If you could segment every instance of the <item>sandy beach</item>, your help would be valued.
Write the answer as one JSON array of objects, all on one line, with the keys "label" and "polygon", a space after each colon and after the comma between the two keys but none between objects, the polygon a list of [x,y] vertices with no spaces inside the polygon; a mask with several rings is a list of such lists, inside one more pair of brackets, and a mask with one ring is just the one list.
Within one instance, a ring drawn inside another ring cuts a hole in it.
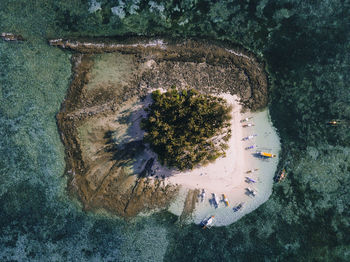
[{"label": "sandy beach", "polygon": [[[231,224],[246,214],[251,212],[267,200],[272,191],[273,178],[278,162],[278,157],[266,161],[253,156],[258,148],[276,154],[280,151],[279,139],[269,119],[269,115],[267,109],[261,112],[251,113],[249,112],[241,113],[241,106],[236,96],[232,96],[227,94],[220,95],[227,100],[233,107],[231,124],[232,132],[232,136],[229,142],[229,148],[226,153],[226,157],[221,158],[208,165],[199,167],[187,172],[177,173],[167,178],[166,182],[170,184],[177,184],[182,186],[182,194],[191,189],[199,189],[200,192],[205,192],[204,196],[200,194],[192,217],[193,221],[198,224],[204,219],[215,214],[215,221],[214,226],[222,226]],[[169,211],[180,216],[184,203],[184,197],[181,196],[170,206]],[[247,192],[247,187],[256,191],[256,196],[254,197]],[[240,204],[244,204],[240,211],[234,212],[233,208]],[[254,134],[258,135],[249,140],[243,141],[243,138]],[[247,150],[245,148],[256,144],[257,149]],[[168,170],[157,165],[156,169],[166,172]],[[219,204],[216,206],[213,200],[215,194]],[[241,120],[251,116],[248,122],[241,122]],[[224,193],[228,201],[228,205],[224,202],[223,198]],[[242,126],[250,122],[254,126],[248,127]],[[253,169],[259,169],[251,174],[246,172]],[[253,179],[256,183],[249,182],[248,178]]]},{"label": "sandy beach", "polygon": [[249,161],[249,157],[245,153],[242,144],[243,131],[240,123],[241,117],[240,111],[242,107],[238,104],[236,96],[222,95],[233,108],[232,111],[231,127],[232,131],[232,135],[228,143],[229,147],[226,152],[226,157],[222,157],[218,159],[213,163],[193,169],[193,170],[175,174],[167,179],[167,183],[179,184],[189,189],[204,189],[212,193],[223,194],[227,194],[232,191],[233,191],[239,187],[244,177],[244,172],[252,165]]},{"label": "sandy beach", "polygon": [[[145,159],[155,158],[152,169],[156,175],[148,178],[152,180],[161,179],[166,185],[181,186],[180,192],[177,198],[169,207],[169,211],[179,216],[182,214],[187,193],[191,190],[198,190],[199,194],[196,205],[189,222],[199,223],[208,216],[215,215],[215,226],[221,226],[228,225],[255,209],[267,200],[272,191],[273,179],[278,161],[278,156],[272,159],[265,160],[255,157],[254,153],[258,150],[279,154],[280,146],[278,136],[270,120],[268,111],[241,113],[242,107],[239,102],[239,97],[228,94],[220,94],[232,107],[232,113],[231,125],[232,135],[228,143],[229,147],[226,151],[226,157],[218,158],[215,162],[200,166],[188,171],[180,171],[162,166],[157,160],[157,155],[147,148],[133,165],[133,172],[140,173],[145,165]],[[147,96],[145,100],[141,102],[136,101],[132,104],[128,104],[125,108],[132,108],[131,121],[133,126],[127,129],[123,128],[118,129],[116,139],[120,144],[123,140],[142,139],[144,131],[139,128],[141,119],[147,115],[144,109],[152,102],[151,97]],[[243,204],[242,209],[237,212],[232,211],[238,204]],[[256,191],[256,196],[252,196],[247,191],[247,187]],[[257,148],[247,150],[246,148],[254,144]],[[228,199],[228,205],[223,200],[223,194]],[[250,139],[242,140],[247,136],[254,136]],[[214,202],[214,193],[217,200],[217,206]],[[249,117],[248,121],[242,122],[240,121]],[[257,169],[257,171],[250,173],[246,172]],[[252,126],[242,127],[250,123]],[[248,178],[256,182],[249,182]]]}]

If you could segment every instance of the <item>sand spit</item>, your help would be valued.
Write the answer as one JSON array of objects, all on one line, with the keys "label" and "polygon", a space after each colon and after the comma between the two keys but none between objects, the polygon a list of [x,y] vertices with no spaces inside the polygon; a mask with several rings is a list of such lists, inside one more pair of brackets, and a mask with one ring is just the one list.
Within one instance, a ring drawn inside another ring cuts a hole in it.
[{"label": "sand spit", "polygon": [[[232,186],[237,189],[234,194],[241,190],[245,169],[252,165],[250,155],[242,148],[242,136],[247,135],[238,121],[244,116],[241,111],[266,107],[267,97],[267,81],[263,66],[252,55],[241,50],[229,52],[232,48],[213,44],[203,41],[188,40],[174,43],[155,41],[137,43],[127,40],[119,44],[111,39],[108,44],[115,43],[115,49],[107,50],[93,45],[97,43],[89,40],[80,40],[68,48],[76,52],[73,56],[73,79],[66,98],[57,117],[57,121],[66,150],[67,173],[69,177],[68,188],[72,196],[79,198],[85,209],[94,210],[103,208],[120,216],[130,218],[138,214],[142,214],[162,209],[168,209],[172,212],[181,216],[182,220],[197,222],[211,212],[209,201],[198,201],[203,188],[207,189],[207,197],[212,193],[220,194],[225,193],[232,203],[239,201],[231,191]],[[204,93],[215,94],[222,94],[234,105],[232,125],[234,133],[226,158],[218,160],[213,164],[193,170],[190,174],[175,174],[167,175],[166,169],[159,166],[157,162],[151,159],[152,154],[142,142],[143,134],[138,124],[142,116],[142,111],[145,106],[145,96],[155,89],[171,87],[172,84],[180,88],[192,87]],[[68,46],[58,39],[54,44],[63,48]],[[217,211],[222,210],[220,201]],[[229,224],[225,222],[216,225]]]}]

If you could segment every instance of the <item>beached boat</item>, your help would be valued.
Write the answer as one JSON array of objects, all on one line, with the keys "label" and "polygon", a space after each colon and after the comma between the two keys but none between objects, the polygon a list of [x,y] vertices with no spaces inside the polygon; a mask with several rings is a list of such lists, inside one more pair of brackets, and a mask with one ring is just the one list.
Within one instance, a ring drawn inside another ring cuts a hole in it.
[{"label": "beached boat", "polygon": [[247,175],[249,173],[253,173],[259,170],[257,169],[253,169],[246,171]]},{"label": "beached boat", "polygon": [[214,218],[216,216],[212,216],[207,219],[204,219],[201,223],[201,225],[203,229],[207,228],[211,228],[213,226]]},{"label": "beached boat", "polygon": [[252,117],[248,117],[246,118],[245,118],[239,121],[241,122],[241,123],[249,121],[251,118],[252,120]]},{"label": "beached boat", "polygon": [[253,179],[249,177],[246,177],[246,182],[249,183],[255,183],[257,182]]},{"label": "beached boat", "polygon": [[255,126],[255,125],[251,123],[246,123],[248,124],[245,124],[241,127],[245,128]]},{"label": "beached boat", "polygon": [[243,204],[245,203],[240,203],[240,204],[234,207],[233,206],[233,211],[236,212],[237,212],[243,208]]},{"label": "beached boat", "polygon": [[212,202],[215,208],[218,208],[219,202],[219,200],[216,194],[214,192],[212,195]]},{"label": "beached boat", "polygon": [[247,150],[253,149],[258,147],[254,144],[254,145],[249,146],[244,149]]},{"label": "beached boat", "polygon": [[251,196],[255,197],[257,193],[256,191],[248,187],[247,189],[246,187],[247,194]]},{"label": "beached boat", "polygon": [[229,202],[228,199],[224,193],[223,196],[223,201],[227,207],[229,206]]},{"label": "beached boat", "polygon": [[205,198],[205,191],[206,190],[202,189],[201,198],[201,202],[203,202]]},{"label": "beached boat", "polygon": [[242,138],[242,141],[245,141],[250,140],[257,136],[257,134],[252,134],[254,135],[250,135],[246,137]]},{"label": "beached boat", "polygon": [[257,151],[256,154],[258,156],[264,158],[273,158],[277,156],[274,154],[261,151]]}]

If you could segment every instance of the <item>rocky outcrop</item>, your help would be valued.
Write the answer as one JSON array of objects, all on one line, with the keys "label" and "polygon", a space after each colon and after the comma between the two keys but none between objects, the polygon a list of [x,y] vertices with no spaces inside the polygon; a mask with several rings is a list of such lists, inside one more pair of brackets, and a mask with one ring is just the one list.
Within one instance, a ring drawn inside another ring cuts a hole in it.
[{"label": "rocky outcrop", "polygon": [[151,39],[130,38],[117,42],[112,39],[83,39],[77,40],[55,39],[48,41],[52,45],[86,54],[110,52],[119,52],[125,54],[132,54],[146,62],[145,66],[153,69],[147,70],[141,76],[141,86],[165,87],[174,84],[180,87],[185,87],[186,85],[200,89],[206,92],[228,92],[232,94],[237,94],[241,97],[241,101],[244,106],[253,110],[257,110],[266,106],[268,101],[267,82],[267,78],[264,69],[264,64],[259,62],[255,56],[239,48],[234,50],[220,42],[201,41],[197,40]]},{"label": "rocky outcrop", "polygon": [[[114,143],[110,141],[109,133],[113,131],[113,123],[120,104],[125,98],[118,98],[101,95],[99,99],[92,103],[90,98],[96,93],[87,91],[90,71],[93,61],[90,55],[77,54],[73,58],[73,79],[66,98],[62,105],[61,111],[57,116],[57,121],[66,150],[67,171],[70,177],[68,187],[70,192],[81,200],[86,210],[91,210],[103,208],[124,217],[132,217],[141,212],[150,211],[154,209],[166,207],[176,194],[178,189],[174,186],[167,186],[160,180],[152,180],[130,175],[123,166],[125,159],[116,157],[115,154],[126,155],[129,148],[117,151]],[[94,130],[83,133],[86,128]],[[113,94],[113,88],[108,91]],[[102,121],[97,125],[98,120]]]}]

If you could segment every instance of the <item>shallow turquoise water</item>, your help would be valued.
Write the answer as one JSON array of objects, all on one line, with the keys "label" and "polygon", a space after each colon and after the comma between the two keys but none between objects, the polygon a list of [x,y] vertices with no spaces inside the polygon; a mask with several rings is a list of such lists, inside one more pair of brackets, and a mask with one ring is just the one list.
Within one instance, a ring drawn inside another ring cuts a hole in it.
[{"label": "shallow turquoise water", "polygon": [[[7,43],[0,39],[0,261],[244,261],[350,261],[349,223],[350,211],[349,202],[350,160],[349,152],[350,138],[349,126],[328,127],[324,124],[333,117],[349,121],[350,103],[349,80],[349,25],[350,1],[324,1],[310,2],[294,0],[278,1],[197,1],[165,2],[163,13],[153,11],[163,8],[145,1],[139,1],[137,14],[128,13],[132,3],[125,0],[126,16],[122,19],[111,15],[110,8],[116,6],[117,2],[102,0],[102,11],[88,15],[89,3],[84,1],[0,1],[0,30],[21,33],[29,41],[22,43]],[[148,35],[159,34],[208,37],[228,40],[242,45],[258,54],[266,61],[271,83],[270,111],[272,119],[280,134],[282,147],[280,165],[287,168],[288,178],[285,182],[275,186],[271,198],[258,209],[231,226],[203,231],[192,225],[180,226],[173,215],[164,213],[127,222],[101,214],[84,213],[78,204],[68,198],[65,189],[64,154],[55,122],[55,116],[65,95],[70,79],[70,54],[48,46],[46,38],[67,35],[122,35],[127,33],[136,33]]]},{"label": "shallow turquoise water", "polygon": [[64,149],[60,141],[55,119],[56,114],[65,95],[71,73],[70,54],[50,47],[45,43],[35,43],[27,42],[19,44],[0,42],[1,61],[7,61],[2,64],[5,73],[2,77],[1,98],[0,133],[2,137],[0,147],[1,154],[0,199],[1,212],[0,216],[1,236],[0,261],[22,261],[26,260],[49,261],[82,261],[99,260],[114,261],[119,259],[123,261],[161,261],[167,246],[167,229],[153,218],[146,218],[147,225],[143,225],[144,221],[129,223],[109,218],[105,215],[93,215],[82,212],[80,206],[67,196],[66,188],[66,178],[64,174]]}]

